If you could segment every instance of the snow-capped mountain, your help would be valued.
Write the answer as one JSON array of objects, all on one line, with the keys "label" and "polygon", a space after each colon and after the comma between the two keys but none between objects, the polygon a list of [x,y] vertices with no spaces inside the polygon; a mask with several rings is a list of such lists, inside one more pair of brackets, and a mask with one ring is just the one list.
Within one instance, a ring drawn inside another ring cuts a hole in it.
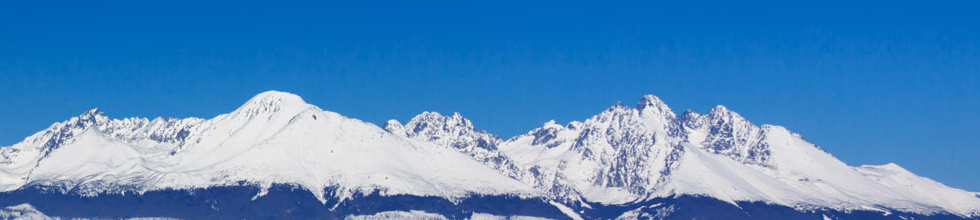
[{"label": "snow-capped mountain", "polygon": [[634,109],[618,104],[583,122],[572,122],[565,126],[557,125],[552,121],[526,134],[512,138],[501,146],[502,151],[519,163],[543,177],[538,179],[547,182],[542,185],[567,194],[566,201],[580,200],[610,204],[620,204],[640,200],[653,193],[669,177],[672,167],[676,166],[677,157],[682,151],[680,144],[683,134],[674,113],[656,97],[648,96],[640,104],[639,108]]},{"label": "snow-capped mountain", "polygon": [[326,200],[322,188],[335,187],[342,189],[338,196],[345,197],[359,191],[379,190],[384,194],[406,194],[455,198],[472,193],[534,195],[534,190],[451,149],[395,136],[374,125],[322,110],[306,103],[299,96],[278,92],[267,92],[258,95],[233,112],[210,119],[153,119],[133,118],[121,120],[110,120],[101,112],[95,109],[29,137],[26,141],[3,149],[4,158],[0,165],[3,190],[7,191],[31,185],[40,185],[92,195],[130,190],[141,192],[160,189],[236,185],[241,181],[267,186],[276,183],[298,184],[311,191],[322,201]]},{"label": "snow-capped mountain", "polygon": [[552,120],[528,133],[504,140],[477,127],[457,112],[450,116],[426,111],[402,124],[393,119],[380,127],[318,108],[289,93],[270,91],[256,96],[234,111],[209,119],[141,118],[111,119],[96,108],[37,133],[12,146],[0,148],[0,207],[30,211],[38,216],[99,217],[253,218],[262,217],[335,218],[396,218],[415,215],[430,218],[536,217],[553,218],[804,218],[881,218],[939,218],[980,219],[980,194],[956,189],[914,174],[894,164],[851,167],[829,153],[779,125],[756,125],[721,105],[701,114],[688,110],[679,116],[655,95],[644,96],[634,109],[619,103],[587,119],[560,125]]},{"label": "snow-capped mountain", "polygon": [[409,120],[405,126],[393,119],[388,121],[383,125],[384,129],[394,134],[401,135],[413,139],[455,149],[504,174],[516,179],[521,179],[530,177],[527,173],[517,168],[509,158],[496,148],[504,141],[498,137],[481,130],[477,130],[469,120],[456,113],[451,116],[444,116],[435,112],[425,112]]},{"label": "snow-capped mountain", "polygon": [[[563,202],[587,204],[619,205],[681,195],[706,196],[734,204],[739,201],[760,201],[806,210],[826,208],[837,210],[891,210],[926,214],[949,213],[961,216],[977,216],[980,212],[980,201],[970,192],[948,187],[939,183],[913,174],[894,164],[852,167],[840,161],[824,150],[782,127],[773,125],[758,126],[720,105],[704,114],[687,111],[679,117],[657,97],[650,95],[643,97],[634,109],[619,103],[583,122],[574,121],[562,126],[551,120],[540,127],[496,145],[504,155],[535,178],[520,179]],[[441,130],[473,130],[472,125],[467,122],[458,127],[446,128],[442,125]],[[413,119],[428,118],[439,114],[426,112]],[[439,140],[446,137],[432,139],[435,144],[450,145]],[[463,121],[456,113],[453,120]],[[410,137],[419,134],[408,131]]]}]

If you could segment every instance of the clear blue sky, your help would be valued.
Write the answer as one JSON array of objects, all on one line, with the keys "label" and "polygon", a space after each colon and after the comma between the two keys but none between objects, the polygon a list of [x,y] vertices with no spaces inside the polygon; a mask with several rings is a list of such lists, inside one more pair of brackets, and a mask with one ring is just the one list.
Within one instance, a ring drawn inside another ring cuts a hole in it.
[{"label": "clear blue sky", "polygon": [[776,124],[788,127],[852,165],[895,162],[916,173],[959,188],[980,192],[980,24],[977,1],[916,3],[906,1],[788,4],[780,1],[736,4],[702,1],[685,5],[627,2],[508,2],[486,3],[347,1],[343,3],[223,1],[211,4],[194,1],[70,1],[4,1],[0,3],[0,145],[10,145],[37,131],[98,106],[111,117],[210,117],[231,111],[259,91],[278,90],[294,93],[322,108],[377,124],[392,118],[404,121],[423,111],[460,112],[482,128],[505,138],[525,132],[553,118],[561,123],[585,119],[620,101],[632,105],[645,94],[657,94],[679,113],[687,109],[703,112],[721,103],[757,124]]}]

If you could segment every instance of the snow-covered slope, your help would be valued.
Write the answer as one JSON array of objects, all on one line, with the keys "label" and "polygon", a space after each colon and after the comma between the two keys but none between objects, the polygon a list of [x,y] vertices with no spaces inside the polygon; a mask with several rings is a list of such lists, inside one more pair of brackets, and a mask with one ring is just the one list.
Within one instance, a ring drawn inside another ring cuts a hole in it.
[{"label": "snow-covered slope", "polygon": [[38,210],[34,207],[29,204],[22,204],[20,205],[10,206],[8,207],[0,208],[0,219],[10,219],[33,220],[41,220],[58,219],[46,215]]},{"label": "snow-covered slope", "polygon": [[[688,127],[690,133],[707,134],[703,140],[689,142],[687,150],[671,182],[663,190],[689,194],[704,194],[728,201],[741,200],[764,201],[791,206],[800,206],[810,208],[826,207],[845,210],[854,209],[872,209],[885,208],[908,212],[923,213],[948,212],[966,216],[975,215],[980,211],[980,199],[970,198],[969,192],[948,187],[925,178],[917,176],[893,164],[882,166],[888,169],[874,169],[879,166],[851,167],[817,146],[804,140],[801,135],[791,132],[784,127],[771,125],[754,126],[737,114],[719,106],[702,116],[689,118],[707,126],[700,128]],[[707,181],[712,186],[704,186]]]},{"label": "snow-covered slope", "polygon": [[[914,174],[894,164],[854,167],[843,163],[824,150],[779,125],[756,125],[721,105],[701,114],[689,110],[678,115],[655,95],[644,96],[634,108],[619,103],[587,119],[562,125],[550,121],[528,133],[505,140],[479,129],[458,113],[447,115],[426,111],[403,124],[391,119],[383,128],[309,105],[296,95],[272,91],[257,95],[233,112],[208,119],[142,118],[110,119],[96,108],[33,135],[13,146],[0,148],[0,194],[29,187],[90,196],[246,185],[259,187],[253,201],[265,195],[290,195],[281,191],[280,184],[298,186],[313,193],[321,203],[360,198],[374,206],[395,195],[413,195],[400,205],[429,200],[422,213],[401,208],[361,212],[357,203],[345,204],[361,217],[429,216],[431,211],[457,218],[462,211],[450,207],[464,203],[463,198],[492,196],[479,201],[495,201],[533,214],[543,206],[559,209],[570,218],[613,218],[619,216],[668,216],[686,209],[666,200],[730,203],[736,210],[750,200],[797,210],[804,215],[814,210],[902,212],[980,218],[980,194],[956,189]],[[32,192],[1,195],[31,201]],[[375,192],[382,197],[357,197]],[[826,212],[832,216],[841,212]]]},{"label": "snow-covered slope", "polygon": [[507,155],[532,172],[538,174],[536,185],[542,186],[567,201],[584,200],[594,202],[620,204],[642,199],[654,192],[666,180],[682,149],[679,144],[683,139],[680,125],[675,114],[657,97],[647,95],[636,109],[618,104],[583,122],[572,122],[565,126],[557,125],[552,121],[526,134],[512,138],[500,147]]},{"label": "snow-covered slope", "polygon": [[384,129],[394,134],[401,135],[413,139],[455,149],[500,172],[513,178],[520,179],[530,178],[530,175],[515,166],[509,158],[504,156],[497,148],[503,140],[484,131],[475,129],[469,120],[456,113],[451,116],[444,116],[436,112],[425,112],[409,120],[404,126],[396,120],[390,120],[385,123]]},{"label": "snow-covered slope", "polygon": [[450,198],[464,197],[473,193],[491,195],[505,194],[527,196],[536,195],[536,191],[452,149],[391,134],[374,125],[322,110],[306,103],[299,97],[292,94],[271,91],[257,95],[235,111],[208,120],[196,119],[139,119],[109,120],[99,111],[93,110],[36,134],[23,142],[3,150],[4,159],[0,161],[1,181],[4,192],[26,185],[37,185],[89,195],[174,188],[191,188],[212,186],[235,185],[242,181],[267,187],[275,183],[297,184],[313,192],[321,201],[325,201],[324,188],[337,188],[336,197],[346,198],[357,192],[367,193],[378,190],[382,195],[404,194]]},{"label": "snow-covered slope", "polygon": [[[894,165],[852,167],[840,161],[822,149],[780,126],[768,125],[757,126],[721,105],[703,114],[688,110],[679,117],[657,97],[649,95],[643,97],[634,109],[619,103],[583,122],[575,121],[563,126],[551,121],[527,133],[502,142],[491,141],[503,154],[504,160],[512,161],[520,171],[500,170],[506,173],[527,173],[531,178],[517,178],[526,184],[547,192],[551,198],[571,204],[586,202],[606,204],[629,204],[649,199],[685,195],[707,196],[732,203],[739,201],[761,201],[806,210],[827,208],[837,210],[892,210],[925,214],[950,213],[962,216],[976,216],[980,210],[980,201],[974,193],[952,188],[908,172]],[[476,146],[472,144],[460,144],[453,140],[462,139],[473,140],[473,134],[484,134],[457,113],[450,117],[427,112],[412,119],[411,130],[389,121],[388,130],[447,146]],[[432,126],[423,121],[460,121]]]},{"label": "snow-covered slope", "polygon": [[686,195],[707,196],[725,201],[760,201],[794,207],[802,210],[828,208],[838,210],[894,210],[917,213],[950,213],[962,216],[977,216],[980,212],[980,200],[973,193],[949,187],[911,173],[895,165],[850,167],[822,149],[780,126],[768,125],[756,126],[723,106],[719,106],[704,114],[688,111],[679,117],[655,96],[644,96],[635,109],[618,104],[583,122],[574,121],[564,126],[550,122],[523,135],[512,138],[501,145],[500,149],[518,165],[550,180],[545,186],[567,185],[566,200],[575,200],[578,195],[587,201],[608,204],[626,204],[647,199]]}]

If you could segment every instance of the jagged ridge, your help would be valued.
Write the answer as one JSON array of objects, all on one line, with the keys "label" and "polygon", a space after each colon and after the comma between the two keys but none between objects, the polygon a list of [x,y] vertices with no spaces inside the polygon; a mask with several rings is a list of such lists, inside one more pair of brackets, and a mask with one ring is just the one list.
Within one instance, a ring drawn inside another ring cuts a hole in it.
[{"label": "jagged ridge", "polygon": [[[538,128],[494,145],[521,170],[517,173],[525,173],[532,178],[518,178],[525,183],[545,191],[553,198],[568,204],[579,204],[587,208],[587,203],[626,204],[679,195],[695,195],[708,196],[732,203],[739,201],[764,201],[805,210],[827,208],[839,210],[880,210],[885,209],[921,213],[950,213],[962,216],[977,216],[980,205],[974,193],[952,188],[908,172],[893,164],[884,166],[897,172],[884,172],[877,166],[851,167],[838,160],[824,150],[782,127],[771,125],[756,126],[737,113],[720,105],[703,114],[687,110],[679,117],[656,96],[649,95],[643,97],[634,109],[619,103],[583,122],[574,121],[563,126],[550,121]],[[469,133],[481,133],[468,123],[446,129],[443,125],[442,130],[465,130]],[[431,117],[437,113],[426,112],[413,119],[424,118],[437,121],[448,118]],[[425,130],[415,133],[406,129],[395,133],[407,132],[410,137],[425,136]],[[429,140],[437,144],[447,145],[439,140]],[[452,120],[462,120],[456,112]],[[451,132],[440,137],[452,136]]]},{"label": "jagged ridge", "polygon": [[[949,213],[964,217],[980,215],[980,194],[954,189],[907,171],[896,165],[850,167],[797,134],[777,125],[755,125],[722,105],[703,114],[688,110],[679,116],[655,95],[643,96],[634,109],[619,103],[590,118],[561,125],[551,121],[527,133],[505,140],[477,128],[458,113],[448,116],[426,111],[403,124],[391,119],[382,128],[315,107],[293,94],[271,91],[256,96],[234,111],[211,119],[138,118],[110,119],[96,108],[30,136],[20,143],[0,150],[0,192],[38,186],[91,196],[101,194],[248,184],[266,188],[277,183],[295,184],[309,190],[321,201],[375,192],[385,195],[437,196],[452,200],[473,195],[511,195],[552,200],[557,207],[571,206],[572,217],[594,206],[628,206],[679,196],[703,196],[734,204],[756,201],[788,206],[798,210],[875,210],[933,214]],[[324,187],[335,189],[329,195],[321,192]]]}]

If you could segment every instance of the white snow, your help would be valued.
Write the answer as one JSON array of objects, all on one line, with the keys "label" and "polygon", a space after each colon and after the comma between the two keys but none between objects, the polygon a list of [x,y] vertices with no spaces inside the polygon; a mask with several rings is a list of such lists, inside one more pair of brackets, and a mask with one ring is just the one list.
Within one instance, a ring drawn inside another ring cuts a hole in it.
[{"label": "white snow", "polygon": [[[25,153],[28,163],[22,162],[18,156],[9,164],[0,164],[5,191],[12,190],[27,183],[60,186],[64,189],[80,189],[83,194],[117,193],[119,186],[131,187],[141,191],[169,188],[193,188],[236,184],[240,181],[266,187],[274,183],[297,184],[313,192],[321,201],[325,201],[324,187],[336,187],[342,199],[357,193],[367,193],[377,190],[383,195],[404,194],[427,196],[438,196],[451,199],[465,197],[472,193],[498,195],[541,196],[536,190],[497,172],[452,149],[393,135],[374,125],[322,110],[306,103],[298,96],[280,92],[266,92],[257,96],[235,111],[201,122],[198,131],[192,134],[180,145],[144,140],[126,142],[110,136],[95,126],[82,130],[68,143],[53,150],[33,168],[29,160],[39,157],[35,152]],[[26,143],[12,148],[27,151],[40,148]]]},{"label": "white snow", "polygon": [[346,217],[345,220],[370,220],[393,219],[418,220],[442,220],[447,218],[439,214],[429,213],[422,211],[414,210],[409,211],[391,211],[381,212],[371,215],[351,215]]},{"label": "white snow", "polygon": [[[310,105],[294,94],[272,91],[257,95],[233,112],[209,119],[137,118],[111,120],[96,109],[54,125],[12,146],[0,148],[0,192],[15,190],[29,183],[76,190],[87,195],[173,188],[192,188],[238,184],[239,180],[268,189],[273,183],[295,184],[310,190],[320,201],[327,201],[323,188],[338,188],[337,198],[345,199],[357,193],[377,191],[384,195],[403,194],[444,197],[453,200],[473,194],[516,195],[523,197],[544,197],[571,218],[580,219],[576,211],[563,205],[586,201],[604,204],[624,204],[652,198],[685,195],[702,195],[733,203],[740,201],[762,201],[801,209],[826,208],[841,210],[893,210],[928,214],[942,212],[965,216],[980,216],[980,194],[952,188],[910,172],[894,164],[852,167],[785,128],[772,125],[756,126],[721,105],[706,114],[686,113],[680,118],[656,96],[644,96],[635,109],[618,104],[582,122],[574,121],[563,127],[552,120],[535,130],[505,141],[477,129],[457,112],[450,117],[427,111],[404,125],[392,119],[382,128]],[[354,218],[439,218],[444,216],[415,211],[382,213]],[[640,216],[639,210],[634,210],[623,217]],[[486,218],[502,217],[479,213]],[[264,196],[264,188],[254,198]]]},{"label": "white snow", "polygon": [[744,164],[724,155],[708,153],[692,143],[685,143],[685,153],[680,166],[674,172],[658,196],[669,196],[673,194],[685,194],[706,195],[726,201],[763,201],[795,207],[825,207],[843,210],[857,209],[886,211],[882,207],[903,211],[929,214],[944,211],[968,217],[980,207],[980,200],[965,191],[948,187],[929,179],[917,176],[895,165],[851,167],[781,126],[762,125],[764,140],[771,151],[771,168]]},{"label": "white snow", "polygon": [[[618,220],[626,220],[649,219],[664,219],[668,218],[671,213],[675,210],[673,206],[664,207],[660,206],[663,204],[656,204],[649,206],[642,206],[638,208],[631,210],[625,212],[616,218]],[[643,211],[644,208],[653,208],[656,213],[648,213]]]},{"label": "white snow", "polygon": [[[344,218],[347,220],[369,220],[394,219],[417,220],[436,220],[449,219],[444,216],[438,214],[415,210],[409,211],[391,211],[381,212],[371,215],[351,215]],[[496,215],[485,213],[473,213],[469,219],[474,220],[543,220],[548,218],[542,218],[530,216],[512,215],[508,216]]]},{"label": "white snow", "polygon": [[10,219],[33,220],[39,220],[60,219],[55,217],[51,217],[39,211],[35,208],[29,204],[19,204],[21,205],[10,206],[0,209],[0,219]]},{"label": "white snow", "polygon": [[[665,166],[673,148],[673,143],[667,138],[667,132],[671,127],[654,123],[673,120],[677,117],[656,97],[645,97],[642,110],[632,109],[619,104],[583,122],[572,122],[566,127],[557,126],[549,122],[543,127],[511,139],[499,146],[500,150],[523,167],[536,169],[543,175],[532,182],[525,182],[540,188],[568,187],[577,192],[574,196],[580,196],[588,201],[609,204],[622,204],[636,201],[644,198],[643,191],[654,191],[663,171],[669,168]],[[555,135],[549,140],[542,143],[536,132],[551,129]],[[576,198],[564,198],[569,201]]]},{"label": "white snow", "polygon": [[[687,113],[688,121],[674,120],[676,116],[657,99],[646,95],[636,109],[629,109],[619,104],[583,122],[572,122],[566,128],[549,123],[527,134],[513,138],[502,145],[500,149],[521,166],[536,168],[544,173],[534,184],[547,187],[566,185],[587,201],[608,204],[628,203],[642,198],[665,197],[680,195],[703,195],[734,203],[738,201],[762,201],[801,209],[820,208],[881,211],[894,210],[927,214],[947,212],[963,216],[977,216],[980,209],[980,199],[973,193],[949,187],[909,172],[895,165],[851,167],[794,133],[780,126],[766,125],[758,127],[723,106],[717,106],[707,114]],[[547,143],[532,143],[538,136],[534,133],[541,129],[558,129],[557,138]],[[669,135],[678,124],[684,124],[684,135]],[[654,145],[640,145],[640,152],[634,151],[637,143],[628,140],[635,140]],[[619,179],[618,184],[603,183],[604,179]],[[632,181],[641,185],[637,188],[626,185]],[[625,159],[628,165],[612,163]],[[670,176],[662,176],[660,171],[668,171]],[[674,150],[673,144],[681,146],[680,150]],[[642,140],[652,136],[654,140]],[[555,176],[565,176],[565,180]]]},{"label": "white snow", "polygon": [[529,216],[514,215],[508,216],[495,215],[486,213],[473,213],[473,215],[468,219],[473,220],[545,220],[548,218],[544,218]]},{"label": "white snow", "polygon": [[583,218],[577,213],[572,209],[560,203],[554,201],[550,201],[548,202],[557,208],[561,211],[561,212],[565,214],[570,218],[574,220],[582,220]]}]

